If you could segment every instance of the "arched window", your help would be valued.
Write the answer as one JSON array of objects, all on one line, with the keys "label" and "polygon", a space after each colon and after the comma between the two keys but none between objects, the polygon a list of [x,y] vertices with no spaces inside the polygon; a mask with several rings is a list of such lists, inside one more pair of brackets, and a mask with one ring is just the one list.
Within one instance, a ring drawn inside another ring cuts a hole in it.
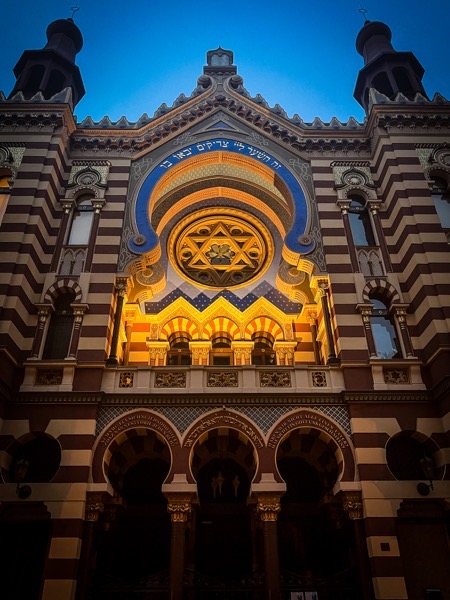
[{"label": "arched window", "polygon": [[24,91],[23,91],[25,99],[29,99],[41,89],[41,84],[45,71],[45,67],[42,65],[34,65],[29,69],[28,79]]},{"label": "arched window", "polygon": [[273,349],[273,345],[274,341],[272,336],[268,333],[261,333],[253,334],[252,339],[254,343],[254,347],[252,353],[252,365],[276,365],[276,355]]},{"label": "arched window", "polygon": [[10,182],[13,174],[6,169],[1,169],[0,172],[0,225],[1,225],[7,206],[10,194],[11,188]]},{"label": "arched window", "polygon": [[94,212],[93,213],[92,197],[88,195],[83,195],[78,200],[77,207],[75,208],[68,238],[67,245],[76,246],[88,245],[92,224]]},{"label": "arched window", "polygon": [[72,292],[68,292],[59,296],[55,302],[54,307],[54,311],[50,319],[43,355],[43,359],[63,359],[67,357],[70,341],[72,336],[73,324],[73,309],[70,305],[74,302],[75,294]]},{"label": "arched window", "polygon": [[443,179],[436,177],[433,182],[432,197],[441,225],[449,238],[450,232],[450,195],[447,184]]},{"label": "arched window", "polygon": [[45,97],[48,99],[57,93],[61,91],[66,87],[65,85],[66,79],[64,74],[56,70],[52,70],[50,74],[48,82],[45,91]]},{"label": "arched window", "polygon": [[231,338],[227,333],[223,332],[218,332],[212,336],[211,365],[221,365],[223,366],[232,364],[233,352],[232,353],[231,342],[232,342]]},{"label": "arched window", "polygon": [[373,305],[373,310],[371,318],[371,326],[377,354],[379,358],[387,359],[402,358],[402,353],[401,348],[395,325],[390,317],[388,307],[383,300],[376,298],[370,298]]},{"label": "arched window", "polygon": [[173,333],[169,338],[170,349],[167,358],[167,365],[171,366],[182,365],[191,365],[191,353],[189,347],[190,338],[187,334],[181,333]]},{"label": "arched window", "polygon": [[371,87],[372,87],[386,96],[390,98],[394,95],[393,89],[388,77],[385,72],[381,72],[374,77],[371,83]]},{"label": "arched window", "polygon": [[415,93],[410,79],[410,75],[408,71],[405,67],[395,67],[392,72],[394,77],[396,81],[398,90],[409,99],[414,99]]},{"label": "arched window", "polygon": [[356,195],[348,197],[351,201],[348,211],[353,240],[355,246],[377,246],[373,232],[369,212],[365,204],[363,199]]}]

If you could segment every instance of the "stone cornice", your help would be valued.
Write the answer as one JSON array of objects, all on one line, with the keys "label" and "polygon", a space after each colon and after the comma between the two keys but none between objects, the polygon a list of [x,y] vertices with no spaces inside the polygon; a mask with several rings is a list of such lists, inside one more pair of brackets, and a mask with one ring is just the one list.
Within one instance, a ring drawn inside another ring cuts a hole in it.
[{"label": "stone cornice", "polygon": [[[369,155],[370,145],[369,140],[363,136],[365,132],[339,129],[333,130],[307,130],[293,124],[280,116],[275,115],[265,108],[257,106],[246,98],[218,92],[215,96],[201,96],[188,106],[184,106],[140,129],[134,130],[91,129],[79,130],[72,135],[72,150],[84,153],[117,154],[134,158],[149,149],[157,147],[166,141],[176,137],[187,126],[220,109],[244,121],[246,125],[272,138],[278,143],[288,146],[294,150],[308,154],[329,154],[333,156],[337,153],[357,157]],[[327,137],[323,137],[325,132]]]},{"label": "stone cornice", "polygon": [[32,392],[20,393],[8,401],[17,404],[100,404],[104,406],[144,407],[161,406],[240,406],[244,405],[253,406],[266,406],[335,405],[347,405],[353,403],[375,403],[386,402],[390,403],[405,402],[429,402],[433,400],[433,394],[425,392],[393,391],[344,392],[333,394],[310,394],[290,392],[288,395],[284,389],[279,391],[275,389],[269,395],[236,393],[207,395],[199,396],[195,394],[187,395],[152,394],[151,398],[146,394],[127,394],[96,392],[89,393],[75,392]]},{"label": "stone cornice", "polygon": [[39,133],[48,129],[53,130],[59,127],[66,127],[68,135],[71,135],[76,129],[75,121],[69,105],[53,104],[38,105],[34,104],[0,104],[0,131],[4,132],[26,130],[27,134],[34,132]]}]

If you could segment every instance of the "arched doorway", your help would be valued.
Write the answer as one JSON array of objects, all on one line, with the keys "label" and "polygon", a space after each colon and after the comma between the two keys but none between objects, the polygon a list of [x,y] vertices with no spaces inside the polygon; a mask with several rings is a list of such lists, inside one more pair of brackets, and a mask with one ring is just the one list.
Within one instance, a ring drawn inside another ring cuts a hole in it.
[{"label": "arched doorway", "polygon": [[113,597],[122,600],[141,590],[154,593],[153,598],[166,597],[168,586],[168,574],[170,558],[170,518],[167,512],[167,502],[161,491],[161,487],[169,472],[171,460],[169,448],[156,432],[146,429],[129,430],[121,443],[116,446],[112,453],[107,472],[108,479],[121,501],[120,509],[115,511],[115,515],[109,515],[106,509],[103,518],[103,530],[99,537],[98,544],[95,579],[91,597],[96,599]]},{"label": "arched doorway", "polygon": [[336,444],[319,430],[306,428],[292,431],[279,445],[277,455],[277,467],[287,486],[286,494],[281,498],[281,509],[278,518],[279,559],[284,593],[299,592],[317,592],[320,600],[359,600],[361,596],[351,524],[341,505],[332,495],[332,489],[338,478],[341,466]]},{"label": "arched doorway", "polygon": [[212,589],[219,599],[233,597],[240,598],[252,598],[251,583],[254,564],[251,508],[248,503],[250,484],[256,469],[254,449],[250,442],[243,440],[237,431],[227,428],[210,431],[207,436],[199,441],[194,450],[192,462],[192,471],[197,481],[199,502],[195,512],[195,521],[193,562],[188,566],[194,573],[195,600],[209,599]]}]

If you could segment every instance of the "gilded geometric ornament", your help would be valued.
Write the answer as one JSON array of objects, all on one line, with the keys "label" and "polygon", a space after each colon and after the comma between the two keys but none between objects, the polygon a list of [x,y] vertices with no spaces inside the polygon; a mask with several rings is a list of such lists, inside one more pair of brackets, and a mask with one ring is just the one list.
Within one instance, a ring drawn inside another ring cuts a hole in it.
[{"label": "gilded geometric ornament", "polygon": [[193,283],[207,289],[239,288],[260,276],[268,269],[273,257],[273,243],[270,233],[261,222],[237,211],[231,215],[231,211],[214,213],[204,213],[196,218],[188,217],[170,236],[169,245],[172,263],[179,274]]}]

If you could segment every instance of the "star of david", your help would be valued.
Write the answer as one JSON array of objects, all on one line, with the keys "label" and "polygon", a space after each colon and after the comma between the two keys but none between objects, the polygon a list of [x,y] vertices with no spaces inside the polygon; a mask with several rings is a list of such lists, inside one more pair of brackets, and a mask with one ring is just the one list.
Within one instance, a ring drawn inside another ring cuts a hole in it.
[{"label": "star of david", "polygon": [[239,283],[249,278],[257,271],[264,259],[264,253],[262,243],[250,227],[219,221],[208,225],[200,224],[184,236],[178,250],[178,256],[184,270],[200,282],[208,282],[217,285],[224,285],[228,283]]}]

